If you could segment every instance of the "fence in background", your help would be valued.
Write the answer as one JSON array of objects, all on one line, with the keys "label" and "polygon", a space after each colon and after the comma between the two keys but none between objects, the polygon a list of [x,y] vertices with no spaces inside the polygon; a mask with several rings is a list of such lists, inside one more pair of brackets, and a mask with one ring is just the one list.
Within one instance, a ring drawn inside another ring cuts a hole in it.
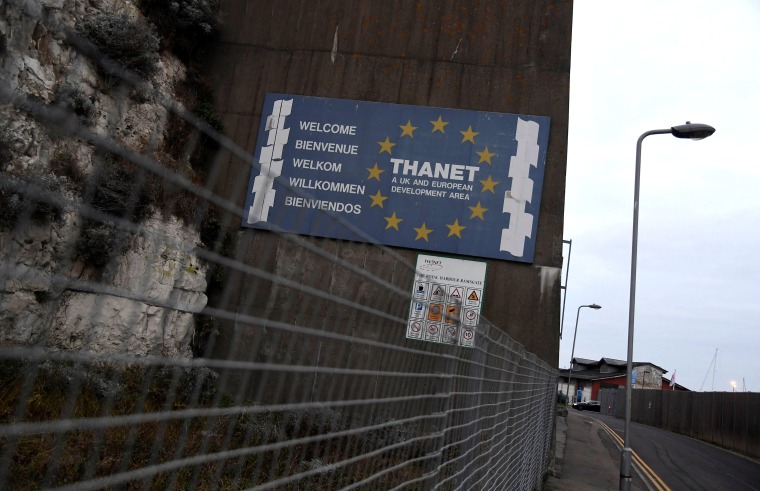
[{"label": "fence in background", "polygon": [[[373,298],[334,295],[326,288],[307,287],[273,270],[259,270],[234,253],[233,243],[243,212],[241,199],[215,194],[215,167],[231,155],[253,162],[251,155],[154,85],[148,86],[73,30],[64,13],[45,3],[16,0],[1,6],[6,21],[1,56],[25,61],[23,73],[4,73],[0,82],[2,149],[0,176],[0,333],[0,489],[117,489],[533,489],[540,484],[548,464],[553,434],[556,371],[527,351],[486,318],[481,320],[476,345],[471,349],[403,340],[412,284],[389,281],[382,272],[354,266],[334,252],[334,242],[289,236],[292,255],[307,262],[298,266],[310,271],[309,258],[342,268],[357,286],[373,284]],[[83,62],[108,86],[94,106],[91,94],[55,93],[43,77],[56,71],[29,53],[47,43],[58,45],[71,65]],[[249,288],[298,298],[293,318],[244,316],[220,306],[231,293],[224,286],[236,274],[253,278]],[[143,146],[127,145],[124,118],[150,109],[164,108]],[[208,357],[220,329],[233,322],[252,346],[229,346],[237,355]],[[348,332],[336,323],[305,325],[298,317],[324,315],[323,305],[334,307],[358,324]],[[130,253],[136,249],[172,256],[143,270],[129,270],[141,260]],[[393,259],[394,266],[413,279],[415,267],[380,244],[366,248]],[[166,128],[187,127],[183,147],[172,155]],[[208,277],[210,305],[197,307],[203,292],[187,286],[200,274]],[[264,248],[257,251],[259,264],[279,261],[284,251]],[[204,153],[208,164],[187,172],[189,157]],[[383,355],[381,364],[363,364],[368,353]],[[104,337],[99,331],[118,324],[116,332]],[[178,220],[190,233],[177,234]],[[179,325],[190,328],[186,334],[176,333]]]},{"label": "fence in background", "polygon": [[[633,390],[632,395],[632,421],[661,428],[712,443],[756,458],[760,457],[760,393],[694,392],[659,390]],[[617,396],[617,408],[616,417],[625,418],[625,391],[619,390]]]}]

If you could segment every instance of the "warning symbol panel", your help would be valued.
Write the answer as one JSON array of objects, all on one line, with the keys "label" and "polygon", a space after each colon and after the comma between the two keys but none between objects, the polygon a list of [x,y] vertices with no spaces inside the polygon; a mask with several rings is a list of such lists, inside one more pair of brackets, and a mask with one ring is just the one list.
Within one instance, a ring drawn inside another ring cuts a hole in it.
[{"label": "warning symbol panel", "polygon": [[462,324],[466,326],[473,327],[477,327],[479,314],[477,309],[465,309],[462,318]]},{"label": "warning symbol panel", "polygon": [[449,295],[450,299],[454,300],[458,300],[461,301],[464,295],[464,288],[460,286],[449,286]]},{"label": "warning symbol panel", "polygon": [[470,306],[480,305],[482,300],[482,290],[478,289],[468,288],[466,295],[466,305],[472,305]]},{"label": "warning symbol panel", "polygon": [[414,279],[412,283],[406,333],[407,338],[453,346],[474,347],[475,332],[479,325],[483,299],[486,271],[486,263],[482,261],[463,260],[448,257],[419,254]]},{"label": "warning symbol panel", "polygon": [[454,326],[446,326],[443,331],[442,336],[442,342],[448,344],[456,344],[457,340],[457,328]]},{"label": "warning symbol panel", "polygon": [[413,321],[409,323],[407,331],[407,338],[411,338],[422,339],[422,333],[423,321]]},{"label": "warning symbol panel", "polygon": [[462,328],[460,336],[460,342],[459,340],[461,346],[466,346],[470,347],[474,346],[474,340],[475,334],[473,330],[465,328]]},{"label": "warning symbol panel", "polygon": [[431,300],[438,301],[444,301],[446,296],[446,286],[438,284],[433,284],[431,290]]},{"label": "warning symbol panel", "polygon": [[450,324],[457,324],[459,321],[460,308],[461,308],[459,304],[448,304],[446,308],[446,312],[445,323]]},{"label": "warning symbol panel", "polygon": [[442,321],[443,305],[444,304],[432,303],[429,306],[428,317],[427,315],[428,320],[438,322]]},{"label": "warning symbol panel", "polygon": [[437,324],[429,324],[425,332],[425,340],[432,341],[439,341],[441,337],[441,327]]}]

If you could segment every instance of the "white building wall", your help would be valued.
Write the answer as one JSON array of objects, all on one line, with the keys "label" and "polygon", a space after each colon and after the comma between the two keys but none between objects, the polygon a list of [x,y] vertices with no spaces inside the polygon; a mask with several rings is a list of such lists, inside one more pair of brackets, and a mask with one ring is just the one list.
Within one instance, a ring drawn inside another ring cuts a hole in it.
[{"label": "white building wall", "polygon": [[[591,400],[592,386],[592,382],[585,382],[581,402],[587,401]],[[569,396],[571,402],[578,402],[575,399],[577,387],[578,386],[577,381],[573,380],[571,382]],[[564,380],[558,383],[558,392],[563,394],[567,394],[567,384]]]}]

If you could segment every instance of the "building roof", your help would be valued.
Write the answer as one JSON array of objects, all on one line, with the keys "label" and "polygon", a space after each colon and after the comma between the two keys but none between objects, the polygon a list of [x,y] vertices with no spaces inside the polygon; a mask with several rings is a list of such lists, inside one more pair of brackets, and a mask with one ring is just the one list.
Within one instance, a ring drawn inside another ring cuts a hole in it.
[{"label": "building roof", "polygon": [[[589,366],[599,366],[604,364],[611,366],[627,367],[627,360],[621,360],[608,357],[604,357],[597,361],[578,357],[574,357],[572,361],[577,364]],[[634,367],[649,365],[662,371],[663,374],[668,373],[668,371],[661,367],[651,362],[632,362]]]},{"label": "building roof", "polygon": [[595,360],[579,358],[580,357],[574,357],[572,361],[576,363],[587,365],[595,365],[599,364],[599,362]]},{"label": "building roof", "polygon": [[633,366],[636,367],[638,366],[649,365],[662,371],[663,374],[668,373],[668,371],[661,367],[657,365],[650,362],[633,362]]},{"label": "building roof", "polygon": [[622,366],[626,366],[628,361],[624,360],[620,360],[612,358],[604,357],[600,360],[609,365]]},{"label": "building roof", "polygon": [[598,370],[573,370],[571,374],[569,369],[560,369],[559,371],[561,376],[567,377],[570,376],[576,379],[596,379],[600,378],[600,374]]}]

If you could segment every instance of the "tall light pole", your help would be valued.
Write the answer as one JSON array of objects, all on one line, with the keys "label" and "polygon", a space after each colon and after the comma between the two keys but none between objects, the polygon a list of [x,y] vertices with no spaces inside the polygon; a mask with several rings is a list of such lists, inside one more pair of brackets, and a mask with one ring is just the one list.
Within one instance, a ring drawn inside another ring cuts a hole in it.
[{"label": "tall light pole", "polygon": [[586,307],[591,308],[596,310],[601,309],[601,306],[596,304],[591,304],[589,305],[582,305],[578,307],[577,312],[574,335],[571,353],[571,357],[569,369],[568,379],[566,391],[566,401],[569,402],[569,394],[570,384],[572,376],[572,364],[574,357],[574,351],[577,333],[578,324],[580,309]]},{"label": "tall light pole", "polygon": [[628,332],[627,364],[625,402],[624,447],[621,453],[620,478],[620,491],[629,491],[631,486],[631,473],[632,451],[630,447],[630,434],[632,387],[632,369],[636,276],[638,228],[639,199],[641,156],[641,148],[643,140],[648,136],[656,134],[671,134],[678,138],[686,138],[694,140],[700,140],[710,136],[715,132],[715,128],[704,124],[694,124],[687,122],[686,124],[664,129],[651,130],[644,133],[637,139],[634,196],[632,245]]}]

